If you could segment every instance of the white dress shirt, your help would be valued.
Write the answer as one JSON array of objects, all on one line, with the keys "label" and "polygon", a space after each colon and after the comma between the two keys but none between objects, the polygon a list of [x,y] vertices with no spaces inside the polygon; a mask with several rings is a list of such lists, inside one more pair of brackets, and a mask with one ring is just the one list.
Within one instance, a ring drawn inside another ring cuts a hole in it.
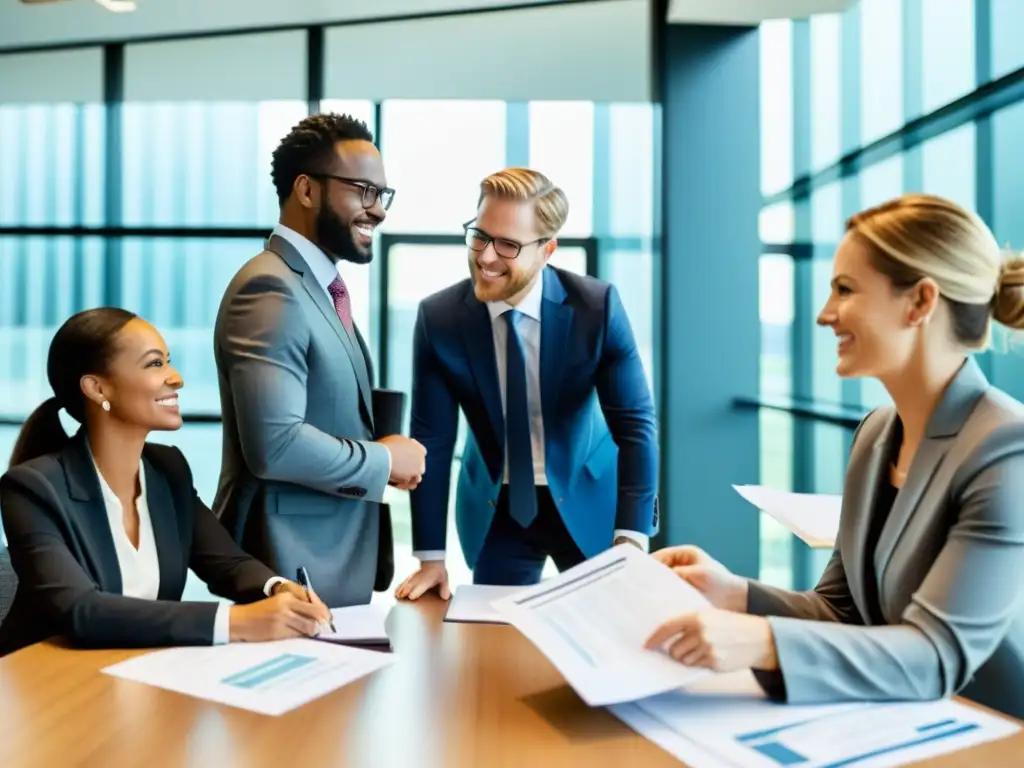
[{"label": "white dress shirt", "polygon": [[[527,403],[530,420],[530,432],[535,484],[547,486],[548,482],[546,475],[544,427],[541,405],[540,372],[541,326],[544,274],[540,274],[528,294],[514,307],[504,301],[487,302],[487,307],[490,315],[503,413],[506,408],[507,352],[508,322],[500,317],[514,308],[525,316],[517,326],[524,354],[527,383]],[[616,529],[613,538],[625,537],[635,541],[646,551],[649,545],[649,537],[638,532]],[[421,560],[440,560],[445,558],[445,550],[415,552],[414,556]],[[508,450],[505,451],[504,483],[509,483]]]},{"label": "white dress shirt", "polygon": [[[125,530],[123,518],[123,506],[93,461],[98,476],[122,581],[122,594],[127,597],[150,600],[156,600],[159,594],[160,576],[158,555],[147,498],[145,468],[140,459],[139,472],[140,492],[135,502],[139,520],[139,540],[137,550],[130,540]],[[230,634],[230,603],[219,603],[215,617],[213,645],[228,643]],[[269,596],[274,585],[286,580],[280,577],[271,577],[264,586],[264,593]]]}]

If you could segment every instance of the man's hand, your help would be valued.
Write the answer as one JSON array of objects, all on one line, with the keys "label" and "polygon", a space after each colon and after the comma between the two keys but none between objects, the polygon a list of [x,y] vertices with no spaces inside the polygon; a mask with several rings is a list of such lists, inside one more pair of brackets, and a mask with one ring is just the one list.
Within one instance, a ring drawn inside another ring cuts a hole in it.
[{"label": "man's hand", "polygon": [[390,435],[377,441],[388,449],[391,455],[392,463],[389,484],[393,485],[401,490],[411,490],[418,486],[425,471],[426,448],[416,440],[400,435]]},{"label": "man's hand", "polygon": [[397,599],[403,599],[416,600],[428,591],[436,587],[442,599],[447,600],[451,598],[451,593],[448,581],[448,576],[444,561],[440,560],[424,561],[419,570],[400,584],[395,593]]}]

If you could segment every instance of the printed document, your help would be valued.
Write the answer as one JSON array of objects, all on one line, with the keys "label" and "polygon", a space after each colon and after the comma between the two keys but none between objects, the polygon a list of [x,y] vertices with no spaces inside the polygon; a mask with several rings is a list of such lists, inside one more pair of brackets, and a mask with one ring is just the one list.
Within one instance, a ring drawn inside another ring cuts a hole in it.
[{"label": "printed document", "polygon": [[390,648],[390,640],[385,627],[388,609],[385,605],[370,604],[331,609],[332,617],[336,632],[332,632],[329,627],[323,627],[321,633],[316,639],[348,645],[384,648]]},{"label": "printed document", "polygon": [[263,643],[235,643],[210,647],[178,647],[143,654],[103,669],[106,674],[168,690],[272,716],[280,715],[391,664],[394,657],[390,654],[303,639],[290,639]]},{"label": "printed document", "polygon": [[756,485],[733,485],[734,489],[749,502],[768,514],[813,548],[831,549],[834,545],[839,527],[842,497],[838,495],[791,493]]},{"label": "printed document", "polygon": [[672,571],[631,544],[620,544],[546,581],[495,601],[492,606],[523,634],[554,664],[581,698],[592,706],[635,700],[670,690],[712,673],[706,669],[685,667],[660,650],[646,650],[643,644],[660,624],[676,616],[710,608],[710,602]]},{"label": "printed document", "polygon": [[444,618],[445,622],[507,624],[505,618],[490,605],[494,600],[521,592],[525,589],[521,586],[504,586],[466,584],[458,586],[452,596]]},{"label": "printed document", "polygon": [[637,731],[694,768],[716,768],[725,765],[737,768],[775,768],[798,765],[802,768],[829,768],[842,765],[857,768],[890,768],[1012,735],[1020,727],[1014,722],[951,700],[921,703],[848,703],[817,705],[791,705],[769,701],[748,671],[711,676],[681,690],[610,708],[612,712]]}]

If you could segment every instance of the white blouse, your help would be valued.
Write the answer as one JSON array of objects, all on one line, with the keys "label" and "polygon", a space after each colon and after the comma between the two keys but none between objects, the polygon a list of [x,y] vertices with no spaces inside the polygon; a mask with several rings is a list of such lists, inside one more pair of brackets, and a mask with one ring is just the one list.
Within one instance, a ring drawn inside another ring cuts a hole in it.
[{"label": "white blouse", "polygon": [[[94,464],[100,484],[122,580],[122,594],[127,597],[151,600],[156,600],[159,594],[160,580],[159,560],[147,498],[145,467],[140,459],[139,473],[140,495],[135,499],[139,520],[139,547],[135,548],[126,533],[123,520],[123,506],[106,481],[98,467]],[[229,639],[230,604],[220,603],[217,609],[215,620],[213,644],[227,643]],[[272,579],[265,587],[270,588],[276,580]]]}]

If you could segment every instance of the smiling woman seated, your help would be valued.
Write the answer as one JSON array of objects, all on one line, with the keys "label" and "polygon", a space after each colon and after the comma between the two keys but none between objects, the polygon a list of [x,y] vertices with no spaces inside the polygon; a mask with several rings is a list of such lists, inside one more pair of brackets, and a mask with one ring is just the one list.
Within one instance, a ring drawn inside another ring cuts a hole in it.
[{"label": "smiling woman seated", "polygon": [[929,700],[958,693],[1012,715],[1024,716],[1024,405],[990,385],[969,354],[988,345],[991,318],[1013,329],[1024,329],[1024,260],[1005,257],[982,219],[941,198],[910,194],[854,216],[835,255],[831,294],[818,320],[838,337],[838,375],[878,378],[896,406],[876,409],[862,421],[853,439],[845,481],[840,528],[831,559],[814,591],[792,592],[739,578],[694,546],[666,549],[655,555],[706,595],[718,610],[679,617],[658,629],[649,645],[665,645],[681,663],[725,669],[752,667],[768,693],[795,703],[844,701]]},{"label": "smiling woman seated", "polygon": [[[0,480],[0,511],[18,586],[14,603],[0,630],[0,656],[56,634],[90,647],[145,647],[267,640],[314,634],[330,615],[323,604],[296,584],[277,577],[268,568],[241,550],[195,492],[189,467],[179,449],[145,442],[151,430],[177,430],[182,424],[177,395],[184,382],[171,364],[165,341],[151,325],[126,310],[101,308],[75,314],[56,332],[49,350],[46,372],[55,395],[41,405],[24,424],[12,456],[11,468]],[[242,604],[180,603],[189,567],[217,594]],[[83,426],[72,439],[64,432],[58,414],[62,408]]]}]

